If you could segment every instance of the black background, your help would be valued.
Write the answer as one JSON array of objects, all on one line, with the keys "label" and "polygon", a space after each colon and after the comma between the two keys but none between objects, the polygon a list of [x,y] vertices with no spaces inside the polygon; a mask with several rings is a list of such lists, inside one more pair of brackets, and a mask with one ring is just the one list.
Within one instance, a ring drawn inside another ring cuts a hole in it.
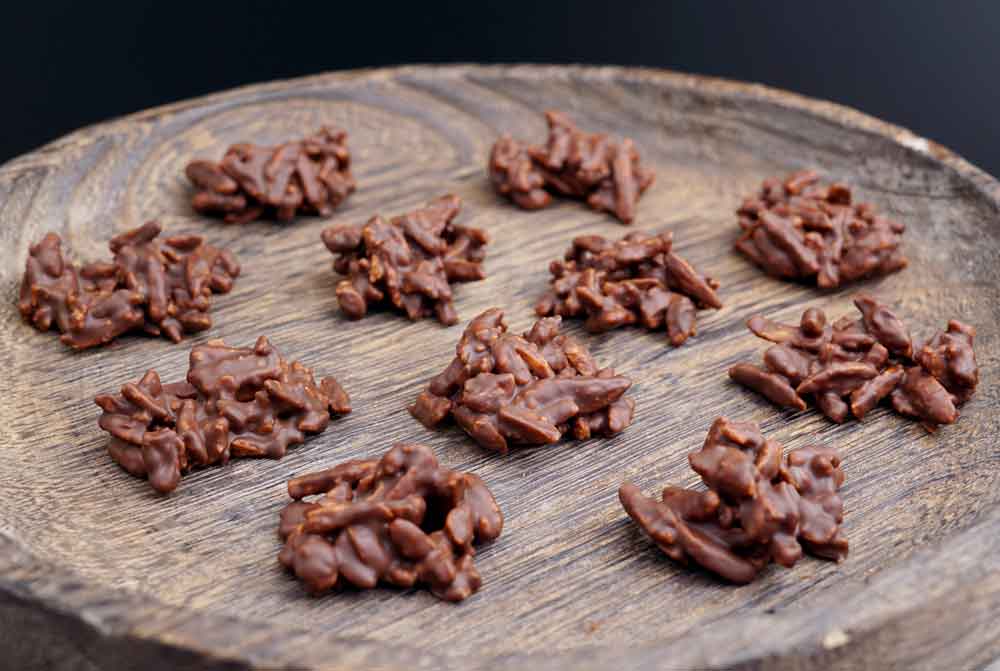
[{"label": "black background", "polygon": [[0,91],[4,97],[0,162],[31,149],[77,127],[151,106],[244,84],[338,69],[410,62],[575,62],[647,65],[763,83],[850,105],[943,143],[994,175],[1000,173],[1000,1],[990,0],[794,2],[778,1],[627,2],[623,0],[560,2],[412,2],[327,0],[324,4],[203,1],[199,3],[140,0],[108,6],[93,2],[17,1],[0,10]]}]

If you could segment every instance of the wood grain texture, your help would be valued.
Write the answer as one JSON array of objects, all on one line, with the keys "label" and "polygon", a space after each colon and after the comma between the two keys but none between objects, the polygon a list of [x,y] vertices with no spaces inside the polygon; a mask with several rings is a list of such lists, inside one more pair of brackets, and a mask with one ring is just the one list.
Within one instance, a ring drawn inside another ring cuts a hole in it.
[{"label": "wood grain texture", "polygon": [[[335,74],[258,86],[160,108],[77,132],[0,168],[0,368],[8,373],[0,421],[0,643],[10,668],[617,668],[982,668],[1000,655],[1000,390],[1000,185],[944,148],[848,109],[752,85],[619,67],[414,67]],[[701,313],[698,336],[677,350],[662,335],[629,328],[596,337],[569,323],[601,361],[635,378],[636,422],[615,439],[518,450],[504,458],[480,450],[457,429],[428,432],[404,408],[448,361],[464,323],[486,307],[502,306],[516,331],[531,325],[533,303],[546,287],[547,265],[580,233],[620,237],[626,230],[613,219],[566,200],[536,214],[517,210],[494,194],[485,176],[486,153],[500,131],[531,139],[544,137],[543,108],[568,111],[583,129],[631,135],[659,178],[640,203],[635,229],[673,229],[676,248],[698,268],[720,280],[724,310]],[[730,248],[737,231],[733,209],[764,178],[804,166],[852,184],[859,194],[906,223],[909,270],[862,286],[890,299],[922,337],[956,317],[975,325],[982,384],[957,423],[932,435],[882,408],[863,422],[834,426],[815,412],[783,413],[728,381],[726,369],[764,349],[742,324],[755,311],[793,320],[807,304],[846,313],[854,286],[829,294],[765,277]],[[275,142],[311,131],[325,122],[348,129],[359,189],[331,220],[360,223],[375,213],[393,214],[450,191],[466,203],[459,220],[491,231],[487,281],[458,286],[455,301],[463,323],[449,328],[384,312],[350,323],[337,314],[331,258],[318,239],[326,220],[226,226],[192,212],[183,167],[191,158],[217,158],[233,141]],[[481,592],[456,607],[423,592],[382,589],[309,598],[278,566],[275,527],[289,477],[348,459],[378,455],[399,439],[429,443],[447,466],[478,472],[492,488],[508,520],[503,536],[476,557],[485,582]],[[625,477],[651,493],[666,483],[694,484],[686,459],[718,414],[754,421],[790,449],[819,439],[844,450],[846,520],[852,555],[841,565],[806,558],[790,571],[774,567],[751,585],[736,588],[671,563],[626,519],[615,493]],[[243,345],[267,334],[285,355],[338,378],[352,396],[356,410],[278,462],[242,460],[185,476],[178,491],[164,499],[109,460],[92,399],[155,366],[166,380],[183,377],[190,345],[213,337]],[[246,270],[232,293],[215,299],[214,329],[181,345],[135,335],[104,349],[75,353],[21,322],[14,302],[28,246],[48,231],[58,231],[80,260],[105,256],[108,237],[154,217],[171,233],[196,232],[238,254]]]}]

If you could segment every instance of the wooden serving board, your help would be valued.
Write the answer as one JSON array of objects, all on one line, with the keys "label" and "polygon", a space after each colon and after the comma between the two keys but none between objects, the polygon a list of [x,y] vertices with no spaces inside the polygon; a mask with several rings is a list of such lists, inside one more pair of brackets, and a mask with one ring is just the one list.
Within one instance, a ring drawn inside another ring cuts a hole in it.
[{"label": "wooden serving board", "polygon": [[[617,68],[455,66],[349,72],[256,86],[168,106],[80,131],[0,167],[0,368],[4,373],[0,421],[0,668],[146,669],[189,668],[467,669],[704,668],[977,668],[1000,655],[1000,285],[1000,183],[934,143],[846,108],[756,86],[655,71]],[[584,129],[632,136],[658,178],[639,205],[636,230],[672,230],[680,253],[720,282],[725,309],[700,314],[698,337],[674,350],[662,334],[628,328],[596,337],[569,323],[602,361],[635,378],[636,423],[613,439],[516,450],[506,458],[478,449],[459,429],[429,432],[405,411],[430,376],[446,365],[465,322],[487,307],[504,306],[514,330],[530,326],[534,301],[546,288],[548,263],[584,232],[616,237],[628,232],[614,219],[567,200],[533,214],[496,197],[485,175],[486,154],[499,132],[542,139],[544,108],[565,109]],[[753,312],[794,320],[808,304],[846,313],[854,286],[832,294],[768,278],[733,251],[736,206],[764,178],[806,166],[855,186],[856,192],[907,224],[908,270],[861,286],[889,299],[921,338],[955,317],[975,325],[982,384],[957,423],[933,434],[883,408],[861,422],[836,426],[814,412],[784,413],[727,380],[726,369],[764,349],[743,325]],[[323,219],[227,226],[192,212],[183,168],[191,158],[218,158],[233,141],[270,143],[301,136],[327,122],[348,129],[359,188],[331,220],[358,223],[377,213],[396,214],[448,191],[462,196],[462,222],[491,231],[487,281],[457,287],[461,324],[448,328],[383,312],[349,323],[337,311],[331,257],[320,242]],[[395,440],[430,443],[445,464],[482,475],[507,515],[503,536],[476,557],[485,585],[459,606],[442,602],[423,591],[384,588],[310,598],[277,564],[276,520],[289,477],[346,460],[382,454]],[[845,527],[852,554],[840,565],[807,557],[791,570],[772,568],[751,586],[735,587],[670,562],[626,518],[615,493],[624,478],[652,493],[667,483],[695,484],[685,456],[700,445],[713,418],[753,420],[789,448],[821,440],[845,452]],[[335,374],[353,397],[355,411],[279,461],[241,460],[186,476],[173,496],[161,497],[111,462],[92,399],[155,367],[166,380],[183,378],[191,345],[214,337],[245,346],[262,334],[321,374]],[[156,218],[172,233],[195,232],[237,253],[245,269],[232,294],[216,297],[213,329],[180,345],[141,336],[128,336],[103,349],[75,353],[22,322],[14,305],[28,246],[48,231],[58,231],[79,259],[103,258],[110,236]]]}]

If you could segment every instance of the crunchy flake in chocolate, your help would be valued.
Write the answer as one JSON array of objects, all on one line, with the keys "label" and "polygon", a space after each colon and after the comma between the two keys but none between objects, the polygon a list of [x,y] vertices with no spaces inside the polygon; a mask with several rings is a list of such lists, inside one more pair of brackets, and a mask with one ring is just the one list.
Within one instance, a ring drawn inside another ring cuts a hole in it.
[{"label": "crunchy flake in chocolate", "polygon": [[355,181],[350,170],[350,153],[347,147],[347,133],[341,130],[324,127],[311,136],[271,147],[242,143],[231,146],[219,162],[198,160],[189,163],[185,171],[188,178],[198,189],[192,199],[192,206],[199,212],[223,217],[226,223],[246,223],[266,216],[288,221],[298,214],[330,215],[355,189]]},{"label": "crunchy flake in chocolate", "polygon": [[604,134],[592,134],[581,132],[565,114],[555,111],[545,113],[549,128],[549,138],[545,146],[527,146],[507,135],[502,136],[494,145],[489,161],[488,172],[495,189],[521,207],[527,209],[541,209],[551,202],[551,192],[586,201],[591,208],[610,213],[627,225],[635,219],[637,200],[654,180],[654,172],[643,165],[632,140],[625,138],[617,143]]},{"label": "crunchy flake in chocolate", "polygon": [[602,332],[624,325],[637,323],[648,329],[665,329],[672,345],[679,346],[696,333],[696,313],[699,308],[721,308],[722,304],[716,293],[718,282],[701,274],[672,250],[672,234],[668,232],[653,236],[635,231],[614,242],[597,235],[576,237],[563,259],[550,263],[551,288],[536,305],[536,313],[542,316],[586,317],[586,328],[592,332]]},{"label": "crunchy flake in chocolate", "polygon": [[747,321],[748,328],[761,338],[777,343],[765,352],[762,366],[746,363],[736,364],[728,371],[733,380],[761,394],[779,406],[805,410],[809,399],[829,418],[839,423],[853,416],[860,419],[886,398],[899,413],[919,419],[931,432],[940,424],[952,424],[959,416],[958,407],[972,395],[978,383],[978,371],[973,346],[975,328],[954,320],[948,322],[947,331],[935,335],[923,348],[914,346],[906,326],[888,307],[869,295],[859,293],[853,301],[861,313],[861,319],[842,318],[830,325],[821,309],[811,308],[804,312],[799,325],[780,324],[758,315]]},{"label": "crunchy flake in chocolate", "polygon": [[670,558],[683,563],[694,562],[734,583],[751,582],[772,561],[790,568],[803,556],[803,550],[818,557],[840,561],[848,555],[848,542],[841,532],[843,506],[839,491],[844,479],[838,452],[832,448],[809,446],[793,450],[782,460],[782,446],[775,441],[763,437],[757,424],[733,422],[722,416],[713,423],[702,449],[689,455],[690,466],[698,473],[709,490],[701,491],[667,486],[660,501],[644,496],[636,486],[626,482],[619,488],[619,499],[628,514]]},{"label": "crunchy flake in chocolate", "polygon": [[[279,534],[285,544],[278,557],[281,564],[296,575],[313,594],[349,584],[362,589],[371,589],[381,582],[406,588],[425,584],[435,596],[448,601],[462,601],[480,588],[482,578],[473,562],[475,544],[493,541],[502,532],[503,516],[488,488],[478,476],[441,467],[430,447],[412,444],[397,444],[378,460],[349,461],[329,469],[295,478],[287,484],[292,501],[281,513]],[[319,494],[313,501],[302,500]]]},{"label": "crunchy flake in chocolate", "polygon": [[81,349],[102,345],[129,331],[138,330],[179,342],[185,333],[199,332],[212,326],[209,311],[212,293],[228,293],[241,269],[235,257],[229,252],[204,243],[202,237],[192,235],[158,238],[162,228],[155,222],[148,223],[112,238],[109,245],[114,256],[112,262],[95,262],[79,266],[67,261],[63,255],[60,236],[51,232],[31,248],[20,290],[19,309],[24,319],[43,332],[54,326],[62,333],[61,341],[70,347]]},{"label": "crunchy flake in chocolate", "polygon": [[789,176],[783,181],[767,179],[757,194],[745,200],[737,212],[743,233],[736,242],[736,248],[773,277],[814,282],[821,288],[828,289],[866,277],[896,272],[908,265],[901,248],[904,224],[879,215],[870,203],[853,204],[850,188],[842,184],[821,185],[817,173],[802,170]]},{"label": "crunchy flake in chocolate", "polygon": [[482,263],[490,236],[483,230],[453,223],[461,208],[461,200],[455,195],[445,195],[418,209],[387,221],[376,215],[364,225],[335,225],[323,231],[322,238],[328,249],[337,256],[333,266],[336,273],[348,276],[337,284],[336,293],[341,310],[351,319],[363,318],[372,304],[388,303],[402,311],[412,320],[432,316],[445,325],[457,323],[458,317],[453,306],[452,283],[477,281],[486,278]]},{"label": "crunchy flake in chocolate", "polygon": [[508,333],[502,310],[494,307],[478,316],[469,323],[458,344],[456,357],[444,371],[435,377],[410,409],[411,414],[427,427],[434,428],[450,415],[480,446],[506,454],[510,444],[541,445],[555,443],[568,431],[581,440],[596,435],[611,436],[623,430],[632,422],[634,401],[624,395],[631,385],[631,379],[615,374],[611,368],[599,368],[586,348],[573,338],[559,333],[560,317],[541,319],[523,337]]},{"label": "crunchy flake in chocolate", "polygon": [[114,460],[136,477],[147,477],[153,489],[166,494],[177,487],[182,474],[198,467],[227,463],[231,456],[282,458],[288,446],[302,443],[307,434],[321,433],[327,426],[332,416],[351,412],[349,397],[332,376],[317,384],[310,369],[298,362],[290,363],[262,336],[252,348],[234,348],[217,339],[193,348],[186,382],[163,384],[155,371],[149,370],[138,383],[125,384],[118,395],[100,395],[94,400],[103,411],[98,425],[111,435],[109,451]]}]

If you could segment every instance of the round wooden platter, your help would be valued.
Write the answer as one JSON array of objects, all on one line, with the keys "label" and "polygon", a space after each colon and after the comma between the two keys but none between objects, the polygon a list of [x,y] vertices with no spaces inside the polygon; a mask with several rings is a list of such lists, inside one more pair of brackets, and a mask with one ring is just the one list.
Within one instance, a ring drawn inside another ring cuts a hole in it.
[{"label": "round wooden platter", "polygon": [[[939,145],[849,109],[757,86],[656,71],[614,68],[453,66],[348,72],[255,86],[148,111],[74,133],[0,168],[0,367],[6,374],[0,419],[0,649],[9,668],[583,669],[588,668],[975,668],[1000,654],[1000,392],[995,384],[1000,366],[1000,184]],[[570,323],[603,362],[635,378],[636,423],[614,439],[517,450],[505,458],[480,450],[457,429],[428,432],[404,410],[432,374],[447,365],[463,323],[489,306],[503,306],[516,331],[531,325],[533,303],[547,285],[547,266],[580,233],[620,236],[627,231],[614,220],[568,200],[531,214],[496,197],[485,176],[486,155],[498,133],[543,139],[543,109],[567,110],[583,128],[631,136],[658,177],[640,204],[635,230],[672,229],[681,254],[722,283],[723,310],[700,313],[698,337],[676,350],[659,334],[630,328],[595,337]],[[764,349],[743,325],[755,311],[793,320],[807,304],[847,313],[854,286],[831,294],[768,278],[733,251],[736,205],[765,178],[806,166],[855,186],[856,192],[907,224],[908,270],[862,285],[888,299],[923,337],[955,317],[975,325],[982,383],[957,423],[932,434],[883,408],[861,423],[834,425],[814,412],[784,413],[728,381],[726,369]],[[183,167],[192,157],[217,158],[234,141],[269,143],[300,136],[326,123],[348,129],[359,189],[331,219],[348,223],[400,212],[449,191],[463,197],[462,221],[491,231],[487,281],[457,287],[461,324],[449,328],[384,312],[350,323],[337,313],[331,259],[318,236],[329,220],[227,226],[192,212]],[[483,589],[459,605],[441,602],[425,591],[383,588],[310,597],[276,563],[276,524],[288,477],[349,459],[377,455],[401,440],[430,443],[446,465],[479,473],[494,491],[507,519],[503,536],[477,554]],[[697,481],[686,460],[717,415],[755,421],[789,448],[821,440],[845,452],[845,525],[852,553],[841,565],[807,557],[790,570],[773,567],[751,585],[736,587],[670,562],[626,519],[615,493],[624,478],[648,491]],[[213,337],[246,346],[264,333],[289,357],[341,379],[356,410],[279,461],[244,460],[190,474],[173,495],[161,497],[111,462],[92,399],[155,367],[168,380],[184,376],[190,346]],[[238,253],[245,271],[232,294],[216,297],[212,330],[179,345],[138,335],[101,349],[75,353],[22,322],[14,305],[28,246],[48,231],[58,231],[79,260],[103,258],[110,236],[154,218],[172,232],[196,232]]]}]

